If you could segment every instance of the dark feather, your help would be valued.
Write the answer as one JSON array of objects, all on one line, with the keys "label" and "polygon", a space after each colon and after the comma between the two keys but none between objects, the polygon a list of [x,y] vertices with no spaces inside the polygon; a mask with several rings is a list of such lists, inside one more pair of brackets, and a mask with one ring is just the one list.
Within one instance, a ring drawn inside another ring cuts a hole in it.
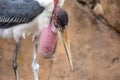
[{"label": "dark feather", "polygon": [[44,9],[44,7],[40,6],[40,5],[37,1],[31,0],[0,0],[0,28],[10,28],[10,27],[18,24],[27,23],[31,21],[40,14],[41,14]]}]

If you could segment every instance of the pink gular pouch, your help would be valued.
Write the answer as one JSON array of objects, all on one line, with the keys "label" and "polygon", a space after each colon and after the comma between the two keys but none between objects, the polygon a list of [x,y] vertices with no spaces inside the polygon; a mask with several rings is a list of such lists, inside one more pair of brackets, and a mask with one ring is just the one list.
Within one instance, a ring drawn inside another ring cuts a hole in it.
[{"label": "pink gular pouch", "polygon": [[57,33],[52,32],[52,29],[51,28],[53,27],[53,23],[48,26],[49,27],[44,28],[42,32],[41,31],[40,40],[40,53],[43,58],[48,58],[52,57],[52,56],[54,52],[53,52],[55,48],[57,41],[58,38]]}]

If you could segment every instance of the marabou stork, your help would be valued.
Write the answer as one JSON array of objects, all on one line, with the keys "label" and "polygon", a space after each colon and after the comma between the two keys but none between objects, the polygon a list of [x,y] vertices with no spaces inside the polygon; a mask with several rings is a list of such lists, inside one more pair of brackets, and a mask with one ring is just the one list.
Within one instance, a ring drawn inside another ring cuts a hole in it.
[{"label": "marabou stork", "polygon": [[73,69],[73,66],[71,58],[71,54],[70,50],[69,41],[67,35],[67,29],[66,25],[68,24],[68,16],[66,12],[62,9],[61,8],[64,2],[64,0],[0,0],[0,37],[3,38],[12,38],[15,40],[16,44],[16,45],[13,62],[13,66],[16,80],[18,80],[17,60],[18,50],[19,48],[20,38],[26,38],[27,35],[31,34],[33,35],[34,49],[32,67],[34,75],[34,80],[38,80],[38,73],[39,65],[37,62],[36,58],[37,54],[37,50],[38,44],[37,45],[39,35],[40,33],[40,52],[42,56],[42,57],[47,58],[51,57],[53,55],[55,46],[57,42],[58,35],[62,41],[64,46],[72,69]]}]

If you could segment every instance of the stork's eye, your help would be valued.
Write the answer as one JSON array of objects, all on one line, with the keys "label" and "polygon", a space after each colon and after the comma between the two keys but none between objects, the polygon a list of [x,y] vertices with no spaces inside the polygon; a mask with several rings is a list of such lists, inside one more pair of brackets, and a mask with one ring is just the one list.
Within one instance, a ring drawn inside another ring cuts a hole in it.
[{"label": "stork's eye", "polygon": [[57,29],[59,25],[55,22],[54,24]]},{"label": "stork's eye", "polygon": [[65,29],[65,26],[68,25],[68,15],[66,11],[62,9],[60,9],[57,14],[57,16],[55,26],[56,28],[60,27],[61,29]]}]

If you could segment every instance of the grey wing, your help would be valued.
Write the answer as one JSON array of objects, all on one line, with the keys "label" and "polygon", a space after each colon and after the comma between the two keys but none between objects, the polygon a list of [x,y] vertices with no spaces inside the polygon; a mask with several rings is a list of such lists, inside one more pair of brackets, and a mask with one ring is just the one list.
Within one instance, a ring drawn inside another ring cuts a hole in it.
[{"label": "grey wing", "polygon": [[44,7],[40,6],[40,5],[37,1],[29,0],[0,0],[0,28],[10,28],[12,26],[24,23],[27,23],[31,21],[36,17],[42,13],[44,9]]}]

